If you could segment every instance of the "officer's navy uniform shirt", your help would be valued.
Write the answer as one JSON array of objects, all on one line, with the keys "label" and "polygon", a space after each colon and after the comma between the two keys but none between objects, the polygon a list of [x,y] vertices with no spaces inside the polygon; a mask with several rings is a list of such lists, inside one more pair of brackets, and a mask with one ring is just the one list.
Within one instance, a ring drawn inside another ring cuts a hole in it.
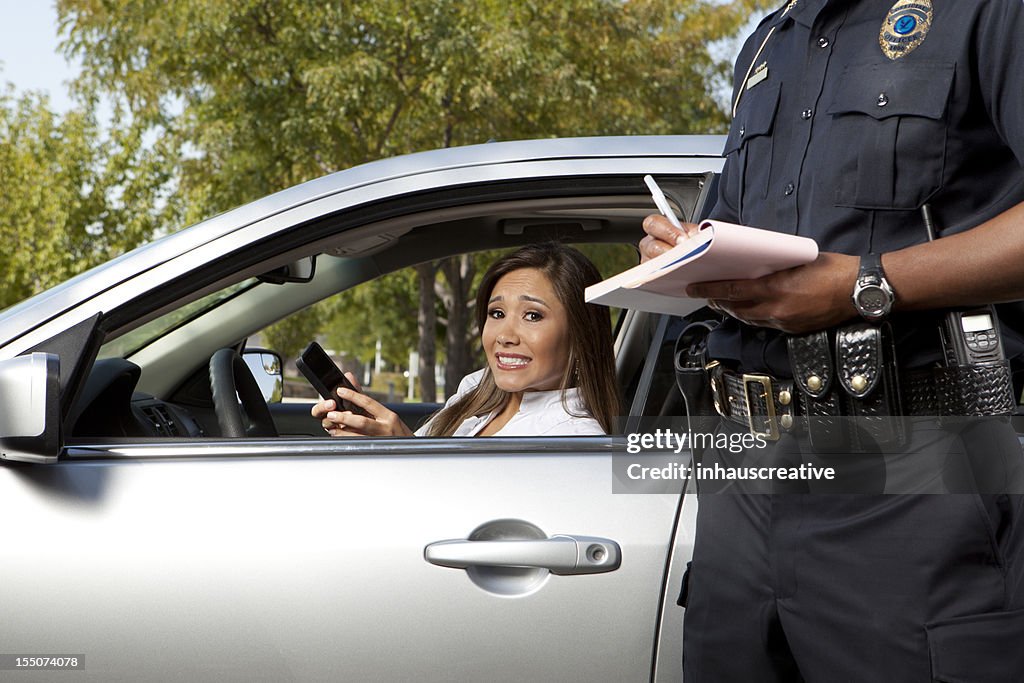
[{"label": "officer's navy uniform shirt", "polygon": [[[815,238],[821,250],[855,255],[890,252],[928,240],[919,208],[930,202],[941,236],[965,231],[1024,201],[1024,4],[1019,0],[932,0],[930,27],[918,47],[893,60],[886,56],[880,43],[881,29],[896,0],[799,0],[785,15],[782,8],[765,19],[745,45],[737,61],[733,102],[740,96],[725,149],[726,159],[713,218]],[[746,326],[730,318],[709,339],[711,357],[734,361],[741,369],[790,375],[782,334]],[[902,367],[927,365],[939,358],[936,313],[892,316]],[[1003,317],[1006,354],[1015,356],[1024,346]]]}]

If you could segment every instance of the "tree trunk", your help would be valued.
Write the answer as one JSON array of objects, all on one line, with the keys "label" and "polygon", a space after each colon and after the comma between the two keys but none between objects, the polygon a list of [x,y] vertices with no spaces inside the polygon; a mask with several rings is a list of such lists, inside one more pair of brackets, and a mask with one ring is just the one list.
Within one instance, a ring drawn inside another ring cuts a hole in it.
[{"label": "tree trunk", "polygon": [[449,286],[444,299],[447,306],[446,352],[447,360],[445,375],[445,394],[447,398],[454,394],[463,378],[473,370],[473,353],[471,345],[475,336],[471,311],[470,291],[475,273],[474,259],[470,254],[446,259],[440,265]]},{"label": "tree trunk", "polygon": [[419,362],[418,370],[421,395],[421,400],[425,402],[436,402],[436,392],[435,370],[436,364],[436,333],[435,284],[437,265],[433,262],[416,265],[415,269],[417,274],[419,289],[419,306],[417,319],[419,338],[418,344]]}]

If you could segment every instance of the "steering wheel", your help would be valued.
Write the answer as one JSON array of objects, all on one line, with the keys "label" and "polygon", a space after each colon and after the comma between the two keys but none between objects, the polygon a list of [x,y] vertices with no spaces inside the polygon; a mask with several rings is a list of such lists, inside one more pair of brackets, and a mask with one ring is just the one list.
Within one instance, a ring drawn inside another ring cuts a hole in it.
[{"label": "steering wheel", "polygon": [[211,357],[209,364],[209,374],[214,406],[222,436],[235,437],[274,437],[278,436],[269,408],[255,379],[245,362],[234,348],[222,348]]}]

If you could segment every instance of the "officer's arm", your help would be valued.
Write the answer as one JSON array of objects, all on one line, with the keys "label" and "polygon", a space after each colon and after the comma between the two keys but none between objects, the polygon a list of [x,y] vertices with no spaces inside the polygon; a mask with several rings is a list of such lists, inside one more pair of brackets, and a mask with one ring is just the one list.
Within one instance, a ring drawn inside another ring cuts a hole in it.
[{"label": "officer's arm", "polygon": [[[1024,203],[970,230],[935,241],[883,254],[882,263],[896,296],[895,310],[919,310],[1024,300]],[[779,272],[758,279],[702,283],[688,286],[688,295],[711,300],[717,308],[736,318],[752,324],[797,333],[827,328],[857,316],[851,297],[859,265],[858,257],[825,252],[812,264]]]},{"label": "officer's arm", "polygon": [[947,236],[934,242],[917,245],[883,255],[883,267],[897,295],[896,310],[914,310],[1004,302],[1024,299],[1024,204],[1020,204],[969,231]]}]

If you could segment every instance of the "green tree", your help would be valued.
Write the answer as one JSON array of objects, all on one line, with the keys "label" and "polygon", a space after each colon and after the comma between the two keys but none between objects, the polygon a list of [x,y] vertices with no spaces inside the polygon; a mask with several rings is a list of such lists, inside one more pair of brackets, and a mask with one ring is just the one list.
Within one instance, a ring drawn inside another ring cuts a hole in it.
[{"label": "green tree", "polygon": [[418,294],[414,274],[406,270],[386,275],[371,283],[361,285],[337,295],[326,303],[330,314],[325,333],[328,344],[336,349],[345,349],[365,362],[373,356],[378,338],[382,343],[382,357],[395,366],[404,366],[408,361],[409,348],[413,348],[417,332],[417,304]]},{"label": "green tree", "polygon": [[[66,53],[83,61],[83,90],[105,92],[126,108],[136,123],[153,127],[163,149],[175,156],[178,172],[171,202],[181,225],[328,172],[400,153],[487,141],[557,136],[721,132],[728,116],[711,95],[724,83],[731,67],[708,47],[735,34],[753,9],[770,4],[765,0],[515,0],[349,0],[333,3],[292,0],[180,0],[169,4],[143,0],[57,0]],[[422,266],[418,273],[419,305],[413,309],[425,365],[434,357],[431,316],[439,289],[445,321],[458,322],[471,307],[467,295],[478,270],[470,258]],[[445,341],[449,368],[466,363],[467,333],[451,328]],[[433,367],[421,367],[421,377],[433,377]]]},{"label": "green tree", "polygon": [[0,96],[0,174],[5,188],[0,195],[0,239],[7,248],[0,252],[0,309],[132,248],[151,236],[160,221],[164,205],[160,190],[170,178],[158,150],[143,146],[143,128],[136,126],[117,127],[104,135],[95,117],[95,100],[87,100],[64,116],[52,112],[45,97],[31,92],[17,95],[9,84]]},{"label": "green tree", "polygon": [[294,360],[314,337],[316,332],[321,329],[323,313],[322,307],[318,305],[313,305],[278,322],[265,328],[261,334],[263,345],[267,348],[278,352],[285,361]]}]

